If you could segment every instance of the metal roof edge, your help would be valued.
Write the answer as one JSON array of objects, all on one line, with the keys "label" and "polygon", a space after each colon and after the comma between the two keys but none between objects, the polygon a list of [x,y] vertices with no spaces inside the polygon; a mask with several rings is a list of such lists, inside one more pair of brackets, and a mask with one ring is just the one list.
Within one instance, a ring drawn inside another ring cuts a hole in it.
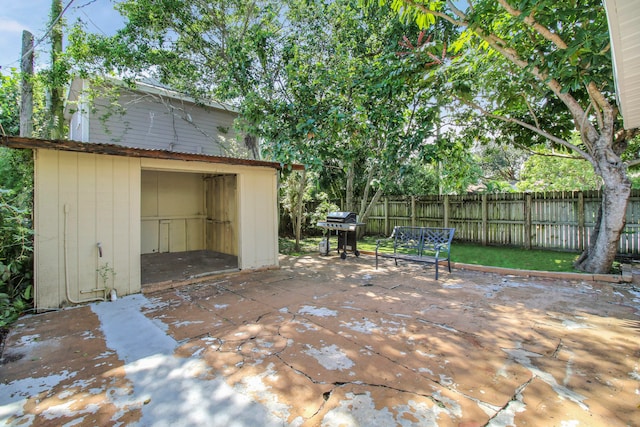
[{"label": "metal roof edge", "polygon": [[[104,77],[105,81],[130,91],[135,91],[148,94],[162,96],[192,103],[198,105],[198,104],[207,106],[218,110],[227,111],[239,114],[240,110],[236,107],[232,105],[210,99],[197,99],[193,97],[177,91],[150,83],[138,80],[133,80],[133,87],[125,82],[124,80],[112,77]],[[77,77],[72,80],[70,87],[74,85],[77,80],[82,81],[88,80],[80,77]]]},{"label": "metal roof edge", "polygon": [[87,143],[70,140],[48,140],[4,135],[1,140],[1,145],[16,149],[46,149],[67,151],[141,158],[147,158],[169,160],[192,161],[220,164],[259,167],[268,167],[280,170],[289,168],[295,170],[303,170],[305,165],[295,164],[288,165],[277,162],[251,159],[247,159],[191,153],[169,151],[165,150],[136,148],[113,144],[95,143]]}]

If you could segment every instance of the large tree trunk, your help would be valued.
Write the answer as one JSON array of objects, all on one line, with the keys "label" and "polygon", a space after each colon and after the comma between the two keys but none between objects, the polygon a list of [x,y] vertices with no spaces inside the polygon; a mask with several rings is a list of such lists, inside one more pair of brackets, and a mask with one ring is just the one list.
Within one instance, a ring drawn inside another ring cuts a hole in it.
[{"label": "large tree trunk", "polygon": [[354,212],[354,192],[355,170],[355,166],[353,161],[350,161],[347,166],[346,177],[346,185],[345,196],[346,200],[345,205],[345,211],[350,212]]},{"label": "large tree trunk", "polygon": [[[370,214],[373,207],[378,201],[382,195],[382,189],[380,186],[374,194],[373,198],[368,203],[369,196],[368,196],[371,189],[371,183],[374,177],[378,170],[378,168],[374,166],[371,166],[368,173],[367,180],[365,185],[365,189],[361,201],[358,216],[360,222],[365,222]],[[357,239],[363,236],[365,231],[365,227],[357,227]]]},{"label": "large tree trunk", "polygon": [[608,273],[617,253],[619,239],[625,225],[626,210],[631,190],[631,184],[626,174],[626,169],[620,158],[610,149],[604,149],[594,157],[596,171],[603,178],[602,202],[595,227],[590,237],[590,244],[576,262],[575,267],[581,270],[594,273]]}]

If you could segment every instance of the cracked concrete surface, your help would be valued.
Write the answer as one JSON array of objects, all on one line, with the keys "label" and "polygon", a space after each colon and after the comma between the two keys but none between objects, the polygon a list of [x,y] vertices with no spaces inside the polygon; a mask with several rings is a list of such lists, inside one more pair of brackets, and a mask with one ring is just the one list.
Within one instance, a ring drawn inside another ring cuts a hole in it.
[{"label": "cracked concrete surface", "polygon": [[373,267],[372,257],[348,258],[308,256],[282,259],[280,270],[236,274],[176,289],[22,318],[8,336],[0,370],[0,421],[10,425],[70,425],[367,426],[541,426],[640,426],[640,293],[631,285],[510,277],[459,270],[442,274],[440,282],[433,280],[433,271],[416,265]]}]

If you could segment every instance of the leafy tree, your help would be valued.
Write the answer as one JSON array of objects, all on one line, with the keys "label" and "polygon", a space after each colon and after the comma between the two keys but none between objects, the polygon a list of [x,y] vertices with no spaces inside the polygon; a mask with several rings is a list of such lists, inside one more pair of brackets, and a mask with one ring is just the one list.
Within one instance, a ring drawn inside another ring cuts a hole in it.
[{"label": "leafy tree", "polygon": [[69,78],[69,64],[63,58],[63,31],[64,25],[62,0],[52,0],[51,5],[50,19],[51,59],[50,68],[46,71],[47,83],[47,87],[49,94],[49,116],[50,120],[49,127],[49,137],[52,139],[62,139],[66,137],[66,128],[64,116],[64,106],[66,85]]},{"label": "leafy tree", "polygon": [[595,174],[590,164],[583,159],[569,156],[567,153],[552,153],[550,152],[546,155],[534,155],[525,161],[517,187],[518,191],[530,191],[534,192],[557,191],[594,190],[598,189],[601,185],[601,181]]},{"label": "leafy tree", "polygon": [[0,74],[0,121],[1,131],[8,135],[19,135],[20,129],[20,113],[19,109],[20,101],[20,86],[19,75],[14,68],[10,75]]},{"label": "leafy tree", "polygon": [[[295,245],[294,250],[298,251],[300,247],[301,231],[308,214],[305,209],[311,199],[311,193],[313,189],[311,179],[307,179],[307,170],[299,171],[295,171],[289,174],[284,184],[281,188],[281,205],[283,209],[290,217],[293,228],[293,233],[295,237]],[[298,199],[302,196],[302,201]]]},{"label": "leafy tree", "polygon": [[[33,156],[31,150],[18,150],[0,147],[0,328],[5,327],[31,307],[33,295],[33,235],[31,217],[33,202]],[[9,75],[0,75],[0,124],[7,135],[20,135],[20,74],[16,69],[12,69]],[[31,76],[33,87],[33,137],[49,137],[49,124],[47,110],[45,104],[45,77],[42,73]]]},{"label": "leafy tree", "polygon": [[521,148],[490,142],[483,144],[478,144],[473,150],[479,165],[483,172],[483,183],[498,182],[514,183],[519,180],[520,174],[520,170],[523,164],[530,155],[530,150],[519,149]]},{"label": "leafy tree", "polygon": [[[32,280],[33,272],[31,214],[33,184],[32,179],[33,167],[31,150],[14,150],[0,146],[0,329],[6,327],[32,305]],[[20,131],[19,115],[20,95],[20,83],[19,74],[13,69],[10,75],[0,75],[0,123],[4,132],[10,135],[18,135]],[[41,131],[42,125],[41,102],[43,98],[41,91],[37,91],[34,95],[36,107],[36,131]]]},{"label": "leafy tree", "polygon": [[[240,0],[223,2],[127,0],[116,4],[128,22],[113,38],[87,34],[78,27],[72,32],[68,53],[82,73],[110,71],[129,76],[146,75],[194,96],[211,96],[238,103],[242,111],[241,129],[263,138],[263,154],[282,163],[302,162],[313,171],[339,173],[338,182],[343,183],[347,210],[356,210],[356,198],[362,200],[359,212],[365,218],[372,204],[397,174],[401,164],[421,152],[435,117],[433,109],[425,103],[423,89],[406,83],[406,79],[417,78],[402,67],[416,67],[413,63],[395,61],[398,41],[402,39],[406,26],[391,18],[390,13],[376,8],[360,11],[355,0],[327,2],[301,0],[245,2]],[[297,201],[305,199],[301,192]]]},{"label": "leafy tree", "polygon": [[273,85],[264,83],[278,81],[279,75],[278,64],[271,62],[277,49],[278,32],[281,28],[279,21],[282,6],[276,1],[269,0],[249,2],[243,0],[187,1],[161,0],[125,0],[114,4],[115,8],[126,18],[125,25],[113,37],[86,33],[80,21],[70,32],[67,56],[79,73],[83,76],[114,73],[119,76],[132,79],[141,76],[151,78],[195,98],[212,97],[221,101],[231,102],[240,100],[263,88],[267,94]]},{"label": "leafy tree", "polygon": [[[421,87],[406,84],[414,75],[403,70],[414,64],[397,61],[398,43],[408,28],[391,20],[389,13],[370,9],[359,13],[353,1],[326,2],[295,2],[290,11],[291,30],[286,39],[284,56],[287,90],[283,97],[269,108],[260,106],[257,116],[267,110],[276,120],[255,118],[252,122],[267,125],[275,124],[266,140],[275,141],[283,128],[280,119],[293,113],[300,118],[294,127],[299,133],[298,138],[284,138],[281,145],[272,145],[266,150],[299,151],[305,153],[306,163],[323,170],[323,183],[330,188],[340,181],[345,210],[358,212],[361,219],[365,221],[372,206],[382,193],[395,182],[411,157],[426,155],[430,150],[426,141],[438,110],[423,101],[424,92]],[[246,117],[253,116],[252,104],[247,104]]]},{"label": "leafy tree", "polygon": [[[616,107],[606,14],[600,1],[590,0],[585,2],[525,0],[515,5],[507,1],[471,0],[464,5],[450,1],[430,2],[419,0],[396,0],[389,4],[405,20],[415,20],[425,28],[442,19],[458,28],[458,37],[448,50],[448,58],[437,68],[443,85],[462,111],[474,111],[484,119],[467,122],[478,132],[496,134],[512,144],[529,145],[544,144],[563,147],[588,161],[602,182],[603,198],[601,209],[589,246],[577,262],[576,267],[589,272],[608,272],[616,254],[619,237],[622,231],[631,186],[622,156],[638,129],[624,130]],[[572,129],[578,130],[580,140],[576,145],[570,138]]]},{"label": "leafy tree", "polygon": [[17,206],[11,190],[0,189],[0,328],[4,328],[15,320],[32,305],[33,249],[32,229],[30,211],[26,208]]},{"label": "leafy tree", "polygon": [[[9,75],[0,75],[0,124],[7,135],[19,135],[20,131],[20,74],[14,67]],[[33,137],[46,137],[48,132],[47,115],[45,104],[45,83],[42,74],[37,74],[31,77],[33,81]]]}]

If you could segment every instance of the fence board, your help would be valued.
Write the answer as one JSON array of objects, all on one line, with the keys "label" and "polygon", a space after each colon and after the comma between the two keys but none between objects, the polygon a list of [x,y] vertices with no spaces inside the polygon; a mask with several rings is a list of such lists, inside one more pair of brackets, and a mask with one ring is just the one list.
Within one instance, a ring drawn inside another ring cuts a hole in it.
[{"label": "fence board", "polygon": [[[601,200],[601,193],[597,191],[579,192],[511,193],[482,195],[478,194],[439,196],[391,196],[383,198],[375,205],[367,222],[365,233],[373,235],[388,235],[395,225],[409,225],[439,227],[447,226],[456,228],[455,240],[494,245],[501,245],[570,251],[582,251],[589,243],[590,234],[594,227]],[[640,254],[640,190],[633,190],[627,207],[626,226],[620,239],[619,254]]]}]

